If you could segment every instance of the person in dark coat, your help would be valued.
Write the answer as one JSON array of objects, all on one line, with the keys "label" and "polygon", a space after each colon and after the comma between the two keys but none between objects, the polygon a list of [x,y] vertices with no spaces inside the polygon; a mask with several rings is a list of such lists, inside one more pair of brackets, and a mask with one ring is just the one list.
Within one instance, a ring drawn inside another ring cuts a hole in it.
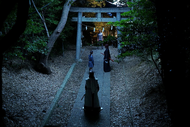
[{"label": "person in dark coat", "polygon": [[104,52],[104,72],[110,72],[111,71],[110,64],[110,57],[111,59],[109,48],[107,43],[105,46],[106,50]]},{"label": "person in dark coat", "polygon": [[91,71],[89,73],[89,78],[86,79],[85,90],[84,108],[84,111],[88,112],[92,112],[97,113],[102,109],[104,109],[100,107],[99,102],[98,94],[99,88],[98,79],[94,77],[94,73],[95,72]]},{"label": "person in dark coat", "polygon": [[88,65],[89,67],[89,71],[93,69],[92,68],[94,67],[94,61],[92,53],[93,55],[93,51],[90,51],[89,60]]}]

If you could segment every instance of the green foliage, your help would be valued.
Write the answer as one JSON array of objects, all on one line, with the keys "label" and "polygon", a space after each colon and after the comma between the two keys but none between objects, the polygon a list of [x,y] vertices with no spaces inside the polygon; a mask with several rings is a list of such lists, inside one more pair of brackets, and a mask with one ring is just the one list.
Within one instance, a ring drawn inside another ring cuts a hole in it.
[{"label": "green foliage", "polygon": [[[40,17],[36,12],[36,11],[32,4],[29,9],[29,19],[28,19],[26,28],[24,32],[20,37],[20,38],[15,46],[4,54],[6,60],[15,57],[17,57],[23,60],[27,58],[36,60],[35,55],[37,54],[35,53],[45,54],[48,52],[47,48],[46,48],[48,40],[45,28],[43,23]],[[39,0],[34,0],[36,6],[38,10],[44,18],[50,35],[51,35],[57,26],[59,22],[62,12],[63,6],[66,0],[43,0],[37,1]],[[59,50],[60,52],[62,42],[69,44],[68,38],[72,36],[72,32],[69,31],[73,30],[73,28],[71,24],[72,24],[70,20],[72,16],[69,16],[68,19],[67,24],[66,24],[64,29],[60,35],[56,43],[55,47],[55,51]],[[2,37],[7,34],[7,32],[11,29],[14,24],[16,20],[16,9],[14,9],[8,17],[6,21],[5,22],[4,27],[2,31],[3,35],[0,37]]]},{"label": "green foliage", "polygon": [[45,38],[41,38],[37,37],[36,40],[33,41],[33,43],[31,43],[28,41],[26,41],[26,44],[24,48],[22,49],[24,49],[29,53],[36,53],[47,54],[48,53],[48,49],[46,48],[47,44],[47,42],[45,42]]},{"label": "green foliage", "polygon": [[23,58],[23,53],[21,51],[21,47],[19,46],[16,47],[13,47],[11,50],[4,53],[4,60],[13,59],[11,58],[17,57],[23,60],[27,59],[24,57]]},{"label": "green foliage", "polygon": [[98,46],[99,45],[104,44],[104,41],[97,41]]},{"label": "green foliage", "polygon": [[13,9],[7,17],[4,24],[3,25],[3,29],[2,30],[3,36],[8,33],[8,31],[12,28],[15,23],[17,15],[16,16],[17,9],[15,6]]},{"label": "green foliage", "polygon": [[122,54],[118,56],[118,58],[122,58],[126,56],[130,56],[134,54],[137,54],[138,52],[138,50],[135,50],[131,51],[127,51],[124,53],[122,53]]},{"label": "green foliage", "polygon": [[104,38],[104,42],[103,40],[104,44],[108,44],[111,45],[115,43],[117,43],[116,37],[110,35],[109,34],[105,40]]},{"label": "green foliage", "polygon": [[[29,58],[35,60],[37,59],[34,56],[34,54],[38,53],[42,54],[46,54],[48,53],[48,49],[46,47],[47,45],[46,40],[47,39],[43,38],[36,37],[34,41],[33,39],[33,42],[30,42],[26,40],[25,41],[24,43],[19,43],[21,45],[17,46],[13,47],[8,51],[4,54],[4,58],[5,60],[15,58],[13,57],[17,57],[23,60],[27,59],[25,58]],[[22,44],[23,44],[25,45],[23,47]]]},{"label": "green foliage", "polygon": [[[109,23],[109,24],[117,26],[121,33],[118,37],[121,43],[121,46],[122,48],[127,47],[127,52],[122,52],[120,56],[118,57],[124,57],[128,55],[131,55],[136,54],[144,58],[147,58],[151,53],[151,51],[156,52],[157,52],[157,37],[158,39],[157,32],[157,26],[155,12],[155,7],[152,2],[145,0],[138,0],[140,1],[132,2],[128,2],[126,3],[130,6],[128,7],[133,7],[133,10],[126,12],[122,13],[122,16],[127,16],[128,18],[124,20],[118,21],[114,23]],[[129,48],[133,46],[133,49]]]},{"label": "green foliage", "polygon": [[41,31],[45,29],[44,28],[41,23],[33,21],[34,20],[30,19],[27,21],[27,26],[24,32],[24,35],[31,34],[37,34],[41,32],[43,32]]}]

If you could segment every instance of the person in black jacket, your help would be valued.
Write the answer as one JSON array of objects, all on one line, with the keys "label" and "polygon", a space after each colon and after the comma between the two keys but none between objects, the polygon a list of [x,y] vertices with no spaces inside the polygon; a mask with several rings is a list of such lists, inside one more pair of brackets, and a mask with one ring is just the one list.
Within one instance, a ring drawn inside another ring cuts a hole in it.
[{"label": "person in black jacket", "polygon": [[111,71],[110,64],[110,58],[111,58],[109,49],[109,45],[107,43],[105,46],[106,50],[104,52],[104,72],[110,72]]},{"label": "person in black jacket", "polygon": [[99,113],[103,108],[100,107],[98,95],[99,87],[98,79],[94,77],[94,72],[92,71],[89,72],[89,76],[86,80],[85,89],[85,93],[84,106],[83,108],[86,113],[91,112],[95,113]]}]

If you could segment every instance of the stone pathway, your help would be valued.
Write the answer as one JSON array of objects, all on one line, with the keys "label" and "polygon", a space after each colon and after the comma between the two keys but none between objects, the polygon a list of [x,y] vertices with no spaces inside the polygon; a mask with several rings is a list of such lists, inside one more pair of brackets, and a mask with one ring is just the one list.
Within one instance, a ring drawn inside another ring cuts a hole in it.
[{"label": "stone pathway", "polygon": [[109,127],[110,125],[110,72],[106,72],[106,74],[103,70],[103,55],[102,56],[101,52],[103,53],[104,51],[104,49],[100,49],[98,50],[93,50],[94,62],[95,65],[94,66],[95,77],[98,78],[98,82],[100,87],[100,89],[98,93],[99,100],[100,102],[100,106],[104,108],[103,109],[100,113],[98,117],[94,118],[90,118],[86,116],[85,116],[84,112],[82,108],[84,105],[84,98],[82,101],[81,99],[85,92],[85,80],[88,76],[88,70],[89,68],[87,67],[82,81],[81,84],[75,103],[72,110],[70,118],[67,125],[69,127]]}]

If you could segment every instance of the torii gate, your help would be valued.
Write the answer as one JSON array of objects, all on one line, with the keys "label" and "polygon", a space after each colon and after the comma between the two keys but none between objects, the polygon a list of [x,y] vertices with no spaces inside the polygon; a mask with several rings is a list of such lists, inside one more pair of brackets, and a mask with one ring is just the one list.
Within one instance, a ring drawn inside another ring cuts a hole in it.
[{"label": "torii gate", "polygon": [[[80,58],[80,52],[81,38],[82,22],[111,22],[120,21],[122,19],[127,19],[125,18],[121,18],[121,13],[124,12],[130,11],[130,8],[128,7],[123,7],[107,8],[94,8],[78,7],[71,7],[70,10],[70,12],[78,12],[78,18],[73,16],[72,21],[78,22],[77,27],[77,36],[76,43],[77,41],[76,48],[76,60],[79,60]],[[95,13],[97,13],[97,17],[95,18],[90,18],[82,17],[82,13],[84,12]],[[116,18],[103,18],[101,17],[101,13],[108,13],[108,12],[112,13],[116,13]],[[120,46],[118,41],[118,49],[120,49]],[[117,29],[117,34],[121,33],[118,30]]]}]

